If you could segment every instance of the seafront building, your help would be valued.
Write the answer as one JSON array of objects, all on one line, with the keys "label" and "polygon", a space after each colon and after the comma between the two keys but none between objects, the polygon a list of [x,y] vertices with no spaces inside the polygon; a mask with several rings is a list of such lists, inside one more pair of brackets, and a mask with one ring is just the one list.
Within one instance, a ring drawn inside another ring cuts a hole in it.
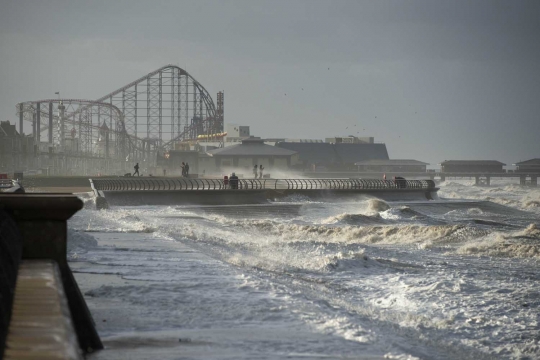
[{"label": "seafront building", "polygon": [[199,171],[206,174],[219,173],[230,173],[235,172],[240,176],[242,175],[246,177],[251,176],[253,166],[263,166],[265,174],[267,174],[272,171],[284,171],[293,168],[298,164],[298,152],[278,147],[265,144],[264,139],[256,138],[246,138],[239,144],[216,149],[210,150],[200,156],[198,167]]},{"label": "seafront building", "polygon": [[529,173],[540,174],[540,158],[535,158],[533,159],[532,159],[520,162],[514,164],[516,167],[515,173]]},{"label": "seafront building", "polygon": [[354,163],[357,166],[358,172],[371,172],[394,173],[426,173],[428,163],[422,162],[417,160],[405,159],[392,159],[388,160],[384,159],[374,159],[370,160],[367,160]]},{"label": "seafront building", "polygon": [[502,173],[506,172],[503,168],[506,164],[498,161],[492,160],[446,160],[440,163],[442,173]]},{"label": "seafront building", "polygon": [[365,138],[369,141],[363,141],[359,138],[354,137],[338,138],[326,138],[325,143],[311,142],[295,142],[285,141],[277,143],[275,146],[298,152],[299,156],[299,165],[298,170],[307,171],[356,171],[355,163],[359,161],[370,160],[388,160],[389,158],[385,143],[374,143],[373,138]]},{"label": "seafront building", "polygon": [[270,176],[273,172],[293,171],[298,172],[357,171],[356,162],[366,160],[389,160],[386,144],[375,142],[373,137],[357,137],[353,136],[337,137],[326,137],[325,140],[316,139],[264,138],[252,136],[249,126],[234,124],[226,124],[223,137],[208,137],[204,136],[194,142],[185,142],[183,146],[158,156],[157,166],[164,170],[154,170],[154,174],[160,174],[164,172],[171,175],[179,173],[182,162],[189,162],[191,174],[201,176],[220,176],[234,171],[241,176],[252,177],[253,166],[263,165],[266,176]]}]

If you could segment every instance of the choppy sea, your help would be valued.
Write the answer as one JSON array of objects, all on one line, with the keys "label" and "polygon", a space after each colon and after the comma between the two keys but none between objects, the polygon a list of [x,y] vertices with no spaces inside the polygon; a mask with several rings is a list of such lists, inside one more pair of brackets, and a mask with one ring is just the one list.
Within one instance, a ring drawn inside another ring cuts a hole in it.
[{"label": "choppy sea", "polygon": [[387,202],[362,196],[338,203],[312,201],[308,198],[294,197],[258,206],[171,207],[167,206],[127,207],[96,211],[90,194],[80,194],[86,204],[68,223],[70,264],[84,294],[106,348],[91,355],[90,359],[306,359],[312,358],[363,359],[536,359],[540,358],[540,188],[528,188],[507,182],[494,182],[491,187],[474,186],[470,181],[442,182],[438,200],[418,202]]}]

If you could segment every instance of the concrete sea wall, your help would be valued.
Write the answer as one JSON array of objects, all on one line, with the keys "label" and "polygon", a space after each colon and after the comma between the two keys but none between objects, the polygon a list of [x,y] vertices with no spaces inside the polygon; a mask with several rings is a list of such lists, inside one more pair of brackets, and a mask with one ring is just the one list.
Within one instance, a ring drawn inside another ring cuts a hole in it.
[{"label": "concrete sea wall", "polygon": [[270,189],[254,190],[202,190],[172,191],[163,190],[149,191],[136,190],[132,191],[99,191],[110,206],[161,205],[229,205],[252,204],[261,204],[297,195],[304,196],[316,201],[342,201],[353,200],[360,197],[374,197],[389,201],[401,201],[430,200],[436,197],[436,189],[429,191],[420,189],[402,190],[341,190],[316,189],[278,190]]}]

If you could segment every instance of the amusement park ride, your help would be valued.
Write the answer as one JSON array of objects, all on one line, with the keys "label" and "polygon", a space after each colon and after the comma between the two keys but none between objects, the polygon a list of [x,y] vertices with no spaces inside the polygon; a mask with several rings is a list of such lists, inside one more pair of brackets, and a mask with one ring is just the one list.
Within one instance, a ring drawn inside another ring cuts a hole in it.
[{"label": "amusement park ride", "polygon": [[55,173],[61,174],[86,175],[100,171],[104,173],[120,172],[131,168],[133,162],[143,162],[149,168],[155,165],[156,155],[175,148],[179,143],[222,137],[224,120],[224,92],[217,93],[217,106],[205,88],[186,71],[174,65],[166,65],[96,100],[71,99],[65,98],[28,101],[17,104],[17,113],[19,121],[19,132],[23,134],[23,121],[32,122],[32,134],[39,153],[37,168],[52,168]]}]

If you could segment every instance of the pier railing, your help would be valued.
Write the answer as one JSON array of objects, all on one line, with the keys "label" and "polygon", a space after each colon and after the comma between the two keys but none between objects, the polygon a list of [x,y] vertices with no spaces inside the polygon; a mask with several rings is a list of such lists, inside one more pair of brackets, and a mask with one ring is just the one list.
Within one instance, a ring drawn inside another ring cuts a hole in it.
[{"label": "pier railing", "polygon": [[[364,179],[238,179],[238,189],[245,190],[261,190],[266,189],[285,190],[321,190],[325,189],[332,190],[385,190],[394,189],[399,190],[408,189],[429,190],[435,188],[435,183],[431,180],[386,180]],[[100,191],[174,191],[197,190],[222,190],[231,189],[231,180],[197,178],[199,179],[181,178],[137,178],[125,179],[116,178],[112,179],[90,179],[94,189]]]}]

